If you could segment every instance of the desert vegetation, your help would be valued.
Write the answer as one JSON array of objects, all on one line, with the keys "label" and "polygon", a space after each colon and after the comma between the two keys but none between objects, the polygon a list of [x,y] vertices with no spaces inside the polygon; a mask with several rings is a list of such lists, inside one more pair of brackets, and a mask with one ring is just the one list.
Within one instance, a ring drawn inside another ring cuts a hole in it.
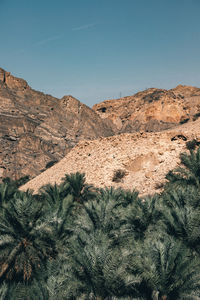
[{"label": "desert vegetation", "polygon": [[128,300],[132,299],[153,300],[200,299],[200,148],[181,154],[181,166],[169,172],[166,176],[167,181],[163,188],[162,193],[143,197],[139,197],[139,193],[135,190],[127,190],[110,188],[98,189],[86,183],[84,173],[67,174],[60,185],[49,185],[43,186],[38,194],[34,194],[30,191],[22,192],[18,188],[27,178],[15,182],[7,178],[0,185],[0,299],[59,300],[67,299],[72,300],[115,300],[119,299]]}]

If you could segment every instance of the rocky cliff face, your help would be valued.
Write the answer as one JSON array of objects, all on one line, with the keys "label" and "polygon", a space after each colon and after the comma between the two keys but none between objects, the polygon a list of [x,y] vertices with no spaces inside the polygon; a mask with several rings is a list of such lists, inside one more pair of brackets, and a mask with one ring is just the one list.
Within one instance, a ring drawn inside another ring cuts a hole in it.
[{"label": "rocky cliff face", "polygon": [[[115,171],[122,170],[126,176],[120,184],[126,188],[131,188],[131,184],[144,192],[141,185],[145,184],[147,188],[154,189],[150,181],[155,182],[154,178],[162,178],[170,168],[176,165],[180,151],[185,150],[185,141],[191,139],[194,132],[199,141],[200,111],[200,88],[180,86],[170,90],[157,89],[153,88],[138,93],[134,95],[116,100],[108,100],[95,105],[93,110],[71,96],[64,96],[61,100],[31,89],[25,80],[17,78],[0,68],[0,178],[8,176],[14,179],[27,175],[34,177],[42,172],[55,163],[61,160],[58,164],[45,172],[43,177],[36,180],[38,187],[43,183],[59,181],[64,174],[60,176],[59,167],[64,173],[78,171],[86,173],[88,181],[98,186],[111,185],[117,185],[112,179]],[[176,136],[186,136],[186,139],[176,139],[175,133],[176,129],[180,131]],[[160,165],[163,172],[157,171]],[[166,160],[166,164],[159,165]],[[169,129],[173,127],[171,134]]]},{"label": "rocky cliff face", "polygon": [[107,100],[93,106],[93,109],[105,120],[111,120],[117,128],[116,133],[131,132],[143,131],[152,132],[164,130],[187,122],[190,120],[194,120],[200,116],[200,89],[193,87],[179,85],[175,88],[170,90],[157,89],[153,88],[138,93],[132,96],[122,98],[115,100]]},{"label": "rocky cliff face", "polygon": [[77,171],[86,173],[86,179],[88,183],[93,184],[97,187],[113,186],[117,188],[122,187],[125,189],[138,189],[141,195],[152,194],[161,191],[162,183],[164,182],[166,173],[176,167],[180,163],[179,154],[187,151],[186,143],[194,139],[200,144],[200,118],[198,120],[181,125],[175,128],[166,130],[161,132],[150,133],[146,132],[130,133],[125,133],[109,137],[101,138],[91,141],[81,141],[59,162],[23,186],[21,190],[33,189],[36,193],[42,185],[49,184],[60,183],[65,174],[73,173]]},{"label": "rocky cliff face", "polygon": [[102,136],[109,136],[113,134],[112,128],[108,125],[109,121],[105,121],[94,111],[71,96],[64,96],[61,100],[31,89],[25,80],[17,78],[0,68],[0,177],[4,177],[8,176],[14,179],[26,175],[33,177],[41,173],[48,165],[58,161],[68,153],[71,148],[83,139],[95,139]]}]

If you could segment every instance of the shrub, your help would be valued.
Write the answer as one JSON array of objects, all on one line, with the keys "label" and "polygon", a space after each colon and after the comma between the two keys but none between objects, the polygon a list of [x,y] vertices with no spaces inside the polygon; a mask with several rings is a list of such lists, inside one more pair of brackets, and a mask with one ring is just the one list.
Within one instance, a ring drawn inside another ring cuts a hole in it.
[{"label": "shrub", "polygon": [[198,113],[196,113],[193,117],[193,121],[197,120],[200,116],[200,112]]},{"label": "shrub", "polygon": [[114,182],[121,182],[122,178],[124,178],[126,175],[126,171],[121,169],[117,169],[116,171],[115,169],[112,180]]},{"label": "shrub", "polygon": [[180,124],[182,124],[187,123],[190,119],[189,118],[184,118],[186,119],[182,119],[180,122]]},{"label": "shrub", "polygon": [[195,139],[192,140],[187,142],[186,141],[186,146],[188,150],[195,150],[196,146],[200,145],[199,144],[199,142]]},{"label": "shrub", "polygon": [[56,163],[59,162],[57,160],[53,160],[47,163],[45,168],[47,169],[51,167]]}]

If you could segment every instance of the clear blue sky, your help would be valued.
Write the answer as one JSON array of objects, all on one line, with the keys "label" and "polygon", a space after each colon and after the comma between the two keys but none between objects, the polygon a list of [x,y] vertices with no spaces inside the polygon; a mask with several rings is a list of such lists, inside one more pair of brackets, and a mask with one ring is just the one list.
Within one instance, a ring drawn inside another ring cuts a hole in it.
[{"label": "clear blue sky", "polygon": [[110,98],[116,98],[120,96],[130,95],[136,92],[150,87],[171,88],[179,84],[200,86],[200,0],[59,0],[55,1],[49,0],[0,0],[0,66],[17,76],[26,79],[33,88],[53,95],[60,98],[64,95],[70,94],[90,106],[95,103]]}]

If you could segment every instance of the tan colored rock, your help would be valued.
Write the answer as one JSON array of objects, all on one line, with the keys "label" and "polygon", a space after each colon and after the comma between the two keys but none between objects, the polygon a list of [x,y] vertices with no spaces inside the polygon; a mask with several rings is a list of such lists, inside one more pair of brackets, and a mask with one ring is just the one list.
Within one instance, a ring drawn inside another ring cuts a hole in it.
[{"label": "tan colored rock", "polygon": [[10,74],[10,72],[8,72],[0,68],[0,81],[1,81],[6,84],[9,88],[14,89],[20,89],[24,90],[28,88],[30,88],[25,80],[24,80],[20,78],[15,77]]},{"label": "tan colored rock", "polygon": [[200,112],[200,89],[193,87],[180,85],[175,88],[170,90],[157,89],[153,88],[138,93],[134,95],[114,100],[107,100],[94,105],[93,108],[103,119],[110,120],[116,125],[117,129],[116,133],[123,132],[148,131],[151,132],[159,131],[174,127],[181,123],[182,123],[195,119]]},{"label": "tan colored rock", "polygon": [[[98,186],[111,185],[129,188],[134,186],[144,193],[154,191],[154,184],[158,177],[164,174],[177,163],[179,154],[185,147],[186,141],[196,135],[198,117],[200,116],[200,88],[179,85],[175,89],[165,90],[152,88],[134,95],[115,100],[108,100],[96,105],[91,109],[70,95],[59,99],[31,89],[25,80],[17,78],[0,68],[0,178],[8,176],[14,179],[25,175],[36,176],[45,170],[49,162],[55,162],[67,157],[67,162],[62,162],[59,166],[63,173],[76,171],[85,172],[90,183],[94,183]],[[59,181],[61,174],[56,168],[58,174],[44,173],[46,177],[41,177],[41,182],[35,181],[34,190],[49,178],[50,182]],[[126,170],[126,175],[121,182],[116,183],[112,181],[114,172],[119,169]],[[122,133],[135,133],[126,135]],[[193,130],[188,129],[194,126]],[[181,127],[176,127],[181,123]]]},{"label": "tan colored rock", "polygon": [[[77,171],[85,173],[87,182],[93,184],[98,187],[112,186],[117,187],[122,187],[126,189],[131,189],[135,188],[139,190],[142,195],[147,194],[152,194],[160,191],[161,183],[164,182],[166,173],[177,166],[180,161],[179,158],[180,153],[187,151],[186,146],[186,142],[195,138],[200,142],[200,119],[180,126],[174,129],[171,129],[157,133],[147,133],[140,135],[140,133],[122,134],[110,137],[101,138],[91,141],[81,141],[58,163],[23,186],[22,190],[33,189],[36,193],[41,186],[50,183],[60,183],[66,173],[73,173]],[[115,170],[124,170],[126,174],[120,182],[113,182],[113,177]]]},{"label": "tan colored rock", "polygon": [[31,89],[25,80],[14,77],[9,73],[0,68],[0,171],[0,178],[8,176],[15,179],[25,175],[36,176],[46,169],[48,162],[58,161],[66,155],[71,149],[75,145],[82,139],[94,139],[103,136],[108,136],[113,134],[113,130],[94,111],[71,96],[65,96],[61,99],[56,98]]}]

